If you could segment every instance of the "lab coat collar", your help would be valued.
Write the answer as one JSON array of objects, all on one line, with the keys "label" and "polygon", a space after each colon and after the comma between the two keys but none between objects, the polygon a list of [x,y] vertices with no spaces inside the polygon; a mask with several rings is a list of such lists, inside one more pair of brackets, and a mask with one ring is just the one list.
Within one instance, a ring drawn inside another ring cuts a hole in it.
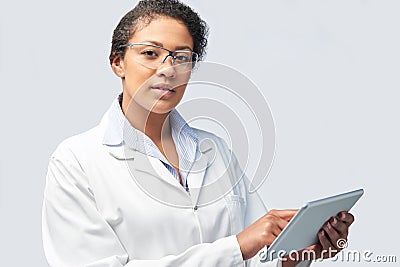
[{"label": "lab coat collar", "polygon": [[[116,98],[109,109],[103,117],[102,122],[104,132],[103,139],[103,145],[110,146],[120,146],[125,144],[135,150],[138,150],[145,154],[146,149],[152,142],[144,133],[136,129],[131,125],[122,112],[118,99]],[[189,136],[192,141],[190,144],[194,146],[190,149],[192,150],[196,149],[198,142],[198,137],[195,130],[186,123],[186,122],[176,109],[173,109],[169,115],[169,121],[171,125],[172,137],[176,143],[181,134]],[[163,159],[162,155],[158,156]]]},{"label": "lab coat collar", "polygon": [[[119,160],[129,160],[129,166],[136,171],[145,172],[179,188],[179,190],[184,190],[183,188],[159,160],[145,154],[138,149],[138,145],[144,145],[144,134],[132,127],[122,112],[117,98],[103,117],[100,124],[103,131],[103,145],[113,157]],[[199,140],[196,133],[196,129],[189,126],[174,108],[170,127],[175,127],[175,129],[184,129],[186,134],[190,135],[196,142],[196,156],[193,164],[187,177],[187,182],[193,203],[197,203],[201,187],[203,182],[206,169],[211,163],[212,157],[215,153],[215,147],[207,140]],[[127,129],[130,134],[123,134]]]}]

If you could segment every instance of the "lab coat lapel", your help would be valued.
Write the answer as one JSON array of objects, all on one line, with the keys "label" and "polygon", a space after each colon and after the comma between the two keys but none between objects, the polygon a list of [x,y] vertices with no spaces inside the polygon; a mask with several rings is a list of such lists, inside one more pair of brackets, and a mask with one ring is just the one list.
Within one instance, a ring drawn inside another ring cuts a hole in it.
[{"label": "lab coat lapel", "polygon": [[216,150],[213,144],[210,140],[205,139],[200,142],[198,148],[196,152],[196,159],[187,177],[187,182],[192,202],[195,205],[197,205],[203,184],[206,171],[209,166],[211,162],[212,158]]},{"label": "lab coat lapel", "polygon": [[148,156],[125,145],[126,146],[108,147],[109,153],[114,157],[120,160],[125,160],[131,176],[134,181],[144,192],[157,201],[164,203],[164,204],[179,207],[192,207],[192,203],[187,193],[179,183],[158,159]]},{"label": "lab coat lapel", "polygon": [[[130,169],[151,175],[158,178],[159,182],[157,183],[152,179],[142,179],[143,175],[136,175],[135,178],[137,183],[147,191],[150,192],[161,190],[171,190],[177,193],[177,195],[181,195],[185,193],[183,197],[187,198],[188,195],[179,183],[158,159],[153,158],[134,150],[125,144],[124,146],[115,147],[109,146],[109,151],[115,158],[123,160],[126,159],[134,159],[128,162],[128,164]],[[211,140],[205,139],[200,141],[196,153],[196,158],[188,175],[187,176],[187,184],[189,189],[191,202],[193,206],[198,204],[199,199],[203,184],[207,168],[209,167],[216,152],[215,144]],[[179,197],[179,203],[186,202]],[[178,205],[182,205],[170,200],[168,202],[173,202]],[[163,195],[160,191],[157,195]]]},{"label": "lab coat lapel", "polygon": [[133,159],[134,157],[135,151],[134,151],[127,146],[125,145],[113,146],[109,146],[105,145],[105,146],[109,153],[111,155],[115,158],[121,160]]}]

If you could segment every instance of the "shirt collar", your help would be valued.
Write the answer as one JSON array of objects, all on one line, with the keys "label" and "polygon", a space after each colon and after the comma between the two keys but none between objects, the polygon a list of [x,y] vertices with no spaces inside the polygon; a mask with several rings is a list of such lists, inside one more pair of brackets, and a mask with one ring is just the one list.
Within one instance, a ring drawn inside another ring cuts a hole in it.
[{"label": "shirt collar", "polygon": [[[161,160],[166,161],[160,151],[156,149],[158,155],[151,155],[151,151],[157,148],[150,138],[143,133],[132,126],[123,113],[119,101],[121,96],[118,96],[113,102],[103,118],[106,122],[104,131],[103,144],[109,146],[118,146],[126,144],[133,149],[148,155],[157,157]],[[184,154],[186,158],[191,162],[194,157],[198,142],[198,138],[194,129],[190,127],[176,109],[173,109],[169,115],[169,120],[173,139],[176,145],[178,154]],[[187,146],[188,142],[191,145]]]}]

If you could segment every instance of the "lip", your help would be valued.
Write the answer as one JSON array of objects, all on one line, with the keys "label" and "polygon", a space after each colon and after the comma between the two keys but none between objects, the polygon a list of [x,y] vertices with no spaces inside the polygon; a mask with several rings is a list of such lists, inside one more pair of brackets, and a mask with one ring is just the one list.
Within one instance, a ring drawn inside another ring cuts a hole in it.
[{"label": "lip", "polygon": [[160,84],[156,84],[150,87],[151,89],[163,91],[168,92],[175,92],[175,90],[172,85],[163,83],[158,83]]},{"label": "lip", "polygon": [[172,95],[176,93],[176,92],[172,85],[163,83],[158,83],[160,84],[156,84],[150,87],[151,90],[155,92],[158,96],[160,98],[162,97],[163,99]]}]

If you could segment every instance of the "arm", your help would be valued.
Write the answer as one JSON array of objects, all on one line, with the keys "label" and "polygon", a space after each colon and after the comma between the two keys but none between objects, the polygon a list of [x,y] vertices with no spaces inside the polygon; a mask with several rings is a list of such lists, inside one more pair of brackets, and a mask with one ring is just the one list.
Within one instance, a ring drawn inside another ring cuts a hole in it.
[{"label": "arm", "polygon": [[[259,253],[261,249],[272,244],[275,239],[294,215],[298,211],[294,210],[282,210],[280,211],[272,210],[268,212],[257,192],[249,193],[249,182],[235,156],[229,149],[224,140],[220,139],[224,151],[230,151],[226,154],[231,156],[228,162],[232,161],[235,176],[242,177],[244,185],[242,188],[242,195],[246,196],[247,207],[245,218],[245,229],[237,235],[238,241],[243,257],[246,261],[247,266],[267,266],[268,263],[261,263],[259,259]],[[287,256],[280,260],[269,262],[272,266],[293,267],[291,266],[303,267],[310,266],[312,260],[319,258],[328,258],[329,253],[324,253],[324,251],[336,250],[336,253],[329,255],[334,257],[341,249],[337,244],[340,239],[347,239],[349,226],[353,223],[354,219],[353,215],[347,212],[340,212],[336,217],[329,220],[324,224],[320,232],[318,233],[319,243],[299,251],[298,254],[301,256],[303,251],[312,251],[311,255],[315,255],[315,258],[308,258],[297,260],[291,260],[296,258]]]},{"label": "arm", "polygon": [[221,144],[231,157],[228,161],[232,164],[234,176],[242,177],[241,185],[241,194],[246,197],[245,229],[237,235],[238,241],[243,257],[246,261],[246,266],[250,267],[263,266],[289,267],[294,266],[303,267],[310,266],[311,262],[309,261],[292,261],[284,259],[283,261],[277,259],[269,262],[260,262],[259,252],[266,246],[270,246],[275,239],[298,210],[274,210],[268,211],[257,192],[249,193],[249,186],[250,182],[242,170],[238,161],[234,154],[231,153],[225,142],[221,138]]},{"label": "arm", "polygon": [[[237,235],[244,259],[247,259],[246,266],[251,267],[263,266],[290,267],[294,266],[301,267],[305,267],[310,266],[311,261],[290,261],[290,259],[285,259],[282,261],[278,259],[268,262],[260,262],[259,251],[266,246],[270,246],[275,239],[298,210],[271,210],[268,212],[257,192],[251,193],[251,194],[247,192],[248,209],[246,211],[245,224],[247,228]],[[245,177],[246,190],[249,188],[247,178]]]},{"label": "arm", "polygon": [[[324,259],[335,256],[342,248],[338,244],[340,240],[347,240],[349,226],[354,222],[354,216],[347,212],[341,212],[335,217],[333,217],[324,224],[318,233],[319,243],[301,250],[296,254],[291,257],[286,256],[281,260],[282,267],[305,267],[311,265],[311,261],[320,258]],[[244,258],[250,257],[249,266],[265,266],[265,264],[260,262],[258,257],[259,253],[252,256],[257,249],[260,249],[260,245],[254,245],[256,240],[261,240],[266,246],[270,245],[287,223],[283,220],[291,220],[290,210],[276,211],[272,210],[263,216],[254,223],[249,225],[245,230],[238,234],[238,239]],[[293,260],[302,255],[306,255],[305,259]],[[259,198],[255,192],[253,203]],[[250,204],[250,208],[258,205]],[[312,253],[303,253],[303,251],[308,251]],[[269,233],[277,233],[272,235]]]}]

